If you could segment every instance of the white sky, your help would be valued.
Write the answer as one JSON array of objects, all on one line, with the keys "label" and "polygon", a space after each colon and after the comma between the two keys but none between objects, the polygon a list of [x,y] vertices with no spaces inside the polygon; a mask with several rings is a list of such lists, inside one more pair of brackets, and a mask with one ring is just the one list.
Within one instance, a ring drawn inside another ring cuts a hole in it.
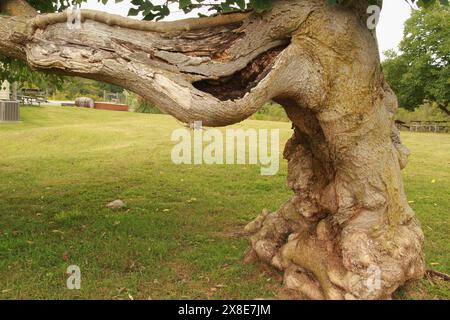
[{"label": "white sky", "polygon": [[[411,9],[405,0],[384,0],[383,8],[377,30],[380,52],[382,53],[388,49],[397,49],[398,45],[402,38],[403,34],[403,23],[409,18]],[[88,0],[87,3],[82,4],[82,8],[89,9],[93,9],[126,16],[131,5],[131,0],[124,0],[123,2],[116,4],[112,1],[105,5],[100,3],[96,0]],[[175,20],[187,17],[183,12],[178,11],[177,4],[173,4],[171,16],[166,19],[169,20]],[[158,3],[165,2],[156,0],[154,3]],[[198,16],[195,14],[191,14],[188,16]],[[383,54],[381,54],[383,59]]]}]

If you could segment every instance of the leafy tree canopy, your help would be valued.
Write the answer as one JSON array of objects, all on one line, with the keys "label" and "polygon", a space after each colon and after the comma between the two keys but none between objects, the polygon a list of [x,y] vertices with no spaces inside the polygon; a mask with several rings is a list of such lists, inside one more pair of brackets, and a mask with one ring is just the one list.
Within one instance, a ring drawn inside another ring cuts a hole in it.
[{"label": "leafy tree canopy", "polygon": [[415,11],[405,24],[404,37],[399,47],[400,53],[390,51],[386,53],[387,58],[383,64],[384,72],[387,80],[397,94],[400,106],[409,109],[413,109],[423,103],[425,99],[437,102],[443,108],[448,106],[450,98],[450,11],[448,7],[433,6],[430,10],[421,10]]}]

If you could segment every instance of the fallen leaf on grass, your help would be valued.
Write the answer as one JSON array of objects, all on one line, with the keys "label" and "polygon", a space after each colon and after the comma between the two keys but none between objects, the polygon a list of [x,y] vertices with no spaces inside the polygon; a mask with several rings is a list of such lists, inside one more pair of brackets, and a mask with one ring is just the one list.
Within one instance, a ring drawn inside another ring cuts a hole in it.
[{"label": "fallen leaf on grass", "polygon": [[66,250],[63,254],[63,259],[64,261],[68,261],[70,257],[70,253],[67,251]]},{"label": "fallen leaf on grass", "polygon": [[189,203],[191,203],[197,201],[197,199],[196,198],[192,198],[186,201]]}]

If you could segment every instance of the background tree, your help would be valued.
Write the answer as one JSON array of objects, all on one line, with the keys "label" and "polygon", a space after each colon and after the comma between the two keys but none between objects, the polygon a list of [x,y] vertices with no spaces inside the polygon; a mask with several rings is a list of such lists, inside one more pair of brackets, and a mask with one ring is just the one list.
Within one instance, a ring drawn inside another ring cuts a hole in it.
[{"label": "background tree", "polygon": [[[251,235],[251,245],[245,257],[265,262],[284,273],[284,288],[295,295],[318,299],[366,299],[389,298],[394,291],[408,280],[421,278],[424,272],[423,233],[405,195],[400,170],[406,165],[408,150],[401,143],[393,122],[398,100],[384,79],[380,63],[375,33],[367,28],[367,6],[375,1],[357,0],[336,1],[314,0],[254,0],[244,7],[247,11],[169,22],[139,21],[90,10],[82,10],[82,28],[71,29],[72,16],[70,12],[39,14],[22,0],[7,0],[3,12],[15,16],[0,16],[0,53],[22,60],[36,69],[99,80],[121,86],[140,95],[183,122],[202,121],[205,126],[223,126],[239,122],[250,116],[271,99],[282,105],[293,124],[294,132],[283,151],[288,163],[287,183],[295,195],[275,212],[265,211],[245,228]],[[141,11],[146,19],[160,19],[169,13],[166,5],[156,7],[146,0],[132,0],[136,7],[131,15]],[[219,11],[227,12],[227,6],[243,9],[242,2],[222,1]],[[184,9],[201,2],[179,1],[179,6]],[[432,5],[435,1],[412,1],[423,6]]]},{"label": "background tree", "polygon": [[400,54],[391,51],[386,54],[387,58],[383,63],[384,72],[388,82],[396,93],[401,107],[412,110],[423,103],[425,99],[435,102],[450,116],[448,108],[450,97],[450,8],[436,5],[426,10],[415,10],[405,24],[404,37],[399,47]]}]

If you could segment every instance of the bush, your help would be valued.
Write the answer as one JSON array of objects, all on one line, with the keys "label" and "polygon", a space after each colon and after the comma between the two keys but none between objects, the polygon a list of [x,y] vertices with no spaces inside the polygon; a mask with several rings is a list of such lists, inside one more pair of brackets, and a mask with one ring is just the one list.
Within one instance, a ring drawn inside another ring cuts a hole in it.
[{"label": "bush", "polygon": [[136,94],[132,93],[130,93],[128,97],[128,101],[127,102],[130,108],[135,112],[143,113],[156,114],[161,114],[162,112],[155,106],[150,103],[140,96]]},{"label": "bush", "polygon": [[431,121],[450,120],[450,117],[446,115],[443,111],[438,108],[436,103],[425,103],[414,109],[414,111],[409,111],[403,108],[398,108],[396,115],[396,120],[399,120],[408,123],[412,121]]},{"label": "bush", "polygon": [[76,78],[66,79],[60,89],[52,92],[49,97],[50,100],[67,100],[72,101],[79,97],[87,97],[91,98],[95,101],[104,101],[103,94],[105,89],[108,92],[115,90],[121,92],[124,90],[120,88],[118,90],[117,87],[92,80],[75,77]]},{"label": "bush", "polygon": [[288,122],[290,121],[287,116],[282,106],[273,102],[269,102],[261,108],[258,112],[251,116],[251,119],[258,120],[279,121]]}]

